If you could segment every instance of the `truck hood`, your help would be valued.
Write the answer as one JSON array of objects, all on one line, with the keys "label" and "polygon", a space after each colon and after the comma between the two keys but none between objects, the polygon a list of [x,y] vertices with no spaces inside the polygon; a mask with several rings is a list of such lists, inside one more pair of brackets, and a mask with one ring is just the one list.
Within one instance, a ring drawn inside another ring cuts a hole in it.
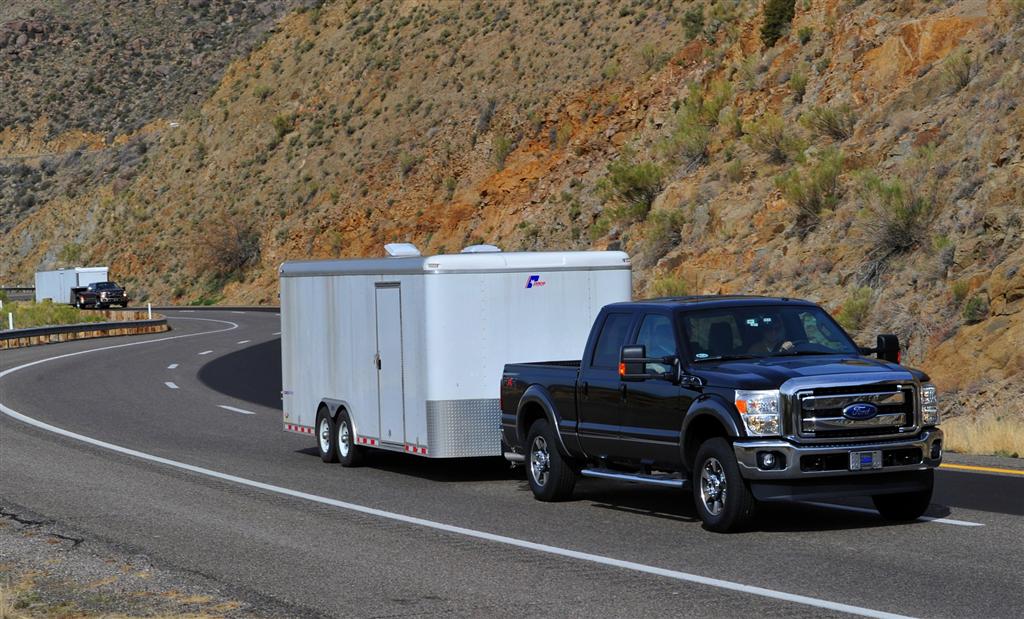
[{"label": "truck hood", "polygon": [[854,377],[859,374],[877,374],[881,372],[891,373],[895,376],[902,374],[905,380],[927,381],[929,377],[921,371],[885,361],[861,356],[827,355],[790,357],[768,357],[760,359],[749,359],[699,363],[692,366],[691,372],[707,381],[708,386],[736,389],[777,389],[790,378],[823,377],[839,375]]}]

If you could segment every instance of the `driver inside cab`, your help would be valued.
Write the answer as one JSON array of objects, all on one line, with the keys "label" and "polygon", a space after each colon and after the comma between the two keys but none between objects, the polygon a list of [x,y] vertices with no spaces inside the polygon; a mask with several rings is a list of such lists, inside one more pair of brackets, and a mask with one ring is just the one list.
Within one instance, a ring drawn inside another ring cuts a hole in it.
[{"label": "driver inside cab", "polygon": [[794,350],[795,346],[793,342],[786,339],[785,329],[780,315],[775,314],[767,314],[751,318],[746,321],[748,330],[751,334],[751,343],[747,349],[747,354],[756,355],[764,355],[782,352],[788,352]]}]

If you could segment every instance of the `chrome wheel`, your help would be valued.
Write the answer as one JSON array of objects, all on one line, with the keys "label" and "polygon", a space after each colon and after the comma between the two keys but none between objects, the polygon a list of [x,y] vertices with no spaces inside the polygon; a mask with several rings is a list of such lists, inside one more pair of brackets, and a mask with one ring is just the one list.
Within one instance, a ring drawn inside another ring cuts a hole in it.
[{"label": "chrome wheel", "polygon": [[330,452],[331,446],[331,439],[330,432],[331,430],[329,418],[325,415],[321,419],[318,430],[318,437],[319,447],[322,454],[326,454]]},{"label": "chrome wheel", "polygon": [[351,448],[351,434],[348,422],[346,419],[339,420],[338,439],[338,445],[339,455],[343,458],[347,457]]},{"label": "chrome wheel", "polygon": [[705,509],[712,515],[717,516],[724,510],[727,491],[727,485],[725,472],[719,460],[710,456],[703,464],[700,477],[700,495]]},{"label": "chrome wheel", "polygon": [[534,480],[538,486],[544,487],[547,483],[550,466],[550,458],[546,441],[543,436],[536,436],[531,446],[530,462],[531,474]]}]

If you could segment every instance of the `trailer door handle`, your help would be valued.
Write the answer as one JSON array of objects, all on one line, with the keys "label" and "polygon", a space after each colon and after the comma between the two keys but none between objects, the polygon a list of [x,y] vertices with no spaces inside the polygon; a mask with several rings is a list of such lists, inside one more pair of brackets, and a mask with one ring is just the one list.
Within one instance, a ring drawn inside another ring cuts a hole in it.
[{"label": "trailer door handle", "polygon": [[381,358],[379,352],[375,354],[374,362],[377,370],[381,370]]}]

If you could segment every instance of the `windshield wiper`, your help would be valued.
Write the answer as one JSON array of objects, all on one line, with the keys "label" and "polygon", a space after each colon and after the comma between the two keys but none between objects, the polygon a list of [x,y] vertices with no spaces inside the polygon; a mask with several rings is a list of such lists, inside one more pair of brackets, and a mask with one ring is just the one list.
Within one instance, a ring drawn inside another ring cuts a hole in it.
[{"label": "windshield wiper", "polygon": [[762,357],[754,355],[723,355],[721,356],[711,357],[696,359],[695,362],[717,361],[728,360],[751,359],[757,359]]},{"label": "windshield wiper", "polygon": [[825,355],[850,354],[838,351],[830,351],[826,352],[822,351],[795,351],[793,352],[781,352],[772,356],[794,356],[817,355]]}]

